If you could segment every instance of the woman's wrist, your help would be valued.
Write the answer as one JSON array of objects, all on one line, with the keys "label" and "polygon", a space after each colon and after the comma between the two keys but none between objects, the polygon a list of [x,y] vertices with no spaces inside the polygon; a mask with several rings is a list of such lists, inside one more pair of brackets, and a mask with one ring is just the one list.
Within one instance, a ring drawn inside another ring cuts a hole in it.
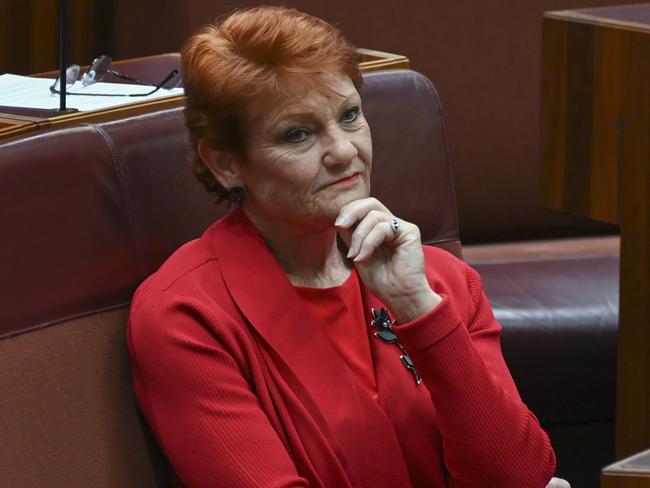
[{"label": "woman's wrist", "polygon": [[429,286],[428,288],[411,293],[402,294],[390,299],[385,302],[392,313],[397,322],[403,324],[410,322],[419,318],[430,312],[438,306],[442,301],[442,297],[434,292]]}]

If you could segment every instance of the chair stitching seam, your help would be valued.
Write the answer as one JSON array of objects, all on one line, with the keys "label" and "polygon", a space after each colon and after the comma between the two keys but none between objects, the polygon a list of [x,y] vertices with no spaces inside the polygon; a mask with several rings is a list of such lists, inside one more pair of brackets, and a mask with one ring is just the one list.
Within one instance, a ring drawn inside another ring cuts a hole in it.
[{"label": "chair stitching seam", "polygon": [[139,270],[143,275],[145,270],[144,261],[144,255],[142,243],[138,232],[133,205],[131,201],[128,183],[125,175],[120,166],[120,162],[112,139],[104,129],[92,124],[88,124],[95,129],[104,140],[109,149],[119,183],[123,202],[126,209],[132,235],[136,249]]}]

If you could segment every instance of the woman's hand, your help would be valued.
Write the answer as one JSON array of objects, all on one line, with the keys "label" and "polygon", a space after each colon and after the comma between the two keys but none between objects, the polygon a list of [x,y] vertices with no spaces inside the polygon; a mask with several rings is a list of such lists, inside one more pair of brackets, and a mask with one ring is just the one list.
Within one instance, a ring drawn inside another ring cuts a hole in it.
[{"label": "woman's hand", "polygon": [[[342,208],[336,220],[335,225],[344,241],[349,247],[348,258],[352,259],[361,279],[368,288],[389,307],[399,322],[405,323],[420,317],[434,308],[441,302],[441,297],[431,290],[426,278],[419,229],[414,224],[395,218],[387,208],[375,198],[366,198],[351,202]],[[393,219],[397,220],[399,228],[396,232],[392,224]]]},{"label": "woman's hand", "polygon": [[552,478],[546,487],[547,488],[571,488],[569,483],[566,480],[558,478]]}]

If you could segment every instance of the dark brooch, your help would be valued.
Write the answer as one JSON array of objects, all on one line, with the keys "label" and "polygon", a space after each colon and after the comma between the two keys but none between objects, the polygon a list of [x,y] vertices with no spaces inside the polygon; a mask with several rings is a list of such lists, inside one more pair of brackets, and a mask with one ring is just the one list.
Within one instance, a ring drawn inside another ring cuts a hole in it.
[{"label": "dark brooch", "polygon": [[394,322],[390,317],[386,309],[382,308],[378,311],[371,307],[371,312],[373,316],[373,319],[370,324],[378,330],[374,333],[375,337],[388,344],[393,344],[397,345],[402,353],[400,358],[404,366],[413,373],[417,385],[421,384],[421,378],[416,369],[411,359],[408,355],[392,329]]}]

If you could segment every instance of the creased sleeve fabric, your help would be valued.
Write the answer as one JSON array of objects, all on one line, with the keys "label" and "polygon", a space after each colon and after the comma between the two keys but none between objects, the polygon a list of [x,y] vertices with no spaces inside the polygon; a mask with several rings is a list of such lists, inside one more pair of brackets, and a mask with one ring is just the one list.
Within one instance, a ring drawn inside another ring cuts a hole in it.
[{"label": "creased sleeve fabric", "polygon": [[132,372],[136,395],[150,426],[177,474],[187,487],[308,487],[308,481],[299,475],[290,455],[260,405],[259,401],[238,361],[220,343],[204,324],[214,321],[215,317],[192,300],[167,292],[153,295],[134,303],[130,316],[128,341],[132,360]]},{"label": "creased sleeve fabric", "polygon": [[[395,331],[422,377],[437,410],[439,427],[443,440],[443,457],[455,488],[501,487],[526,488],[545,487],[555,471],[555,457],[548,438],[535,417],[522,402],[501,353],[499,339],[501,327],[496,320],[482,288],[479,275],[467,265],[459,264],[465,268],[467,290],[451,290],[434,310],[415,321],[395,327]],[[456,297],[467,295],[471,310],[468,315],[457,308]]]}]

